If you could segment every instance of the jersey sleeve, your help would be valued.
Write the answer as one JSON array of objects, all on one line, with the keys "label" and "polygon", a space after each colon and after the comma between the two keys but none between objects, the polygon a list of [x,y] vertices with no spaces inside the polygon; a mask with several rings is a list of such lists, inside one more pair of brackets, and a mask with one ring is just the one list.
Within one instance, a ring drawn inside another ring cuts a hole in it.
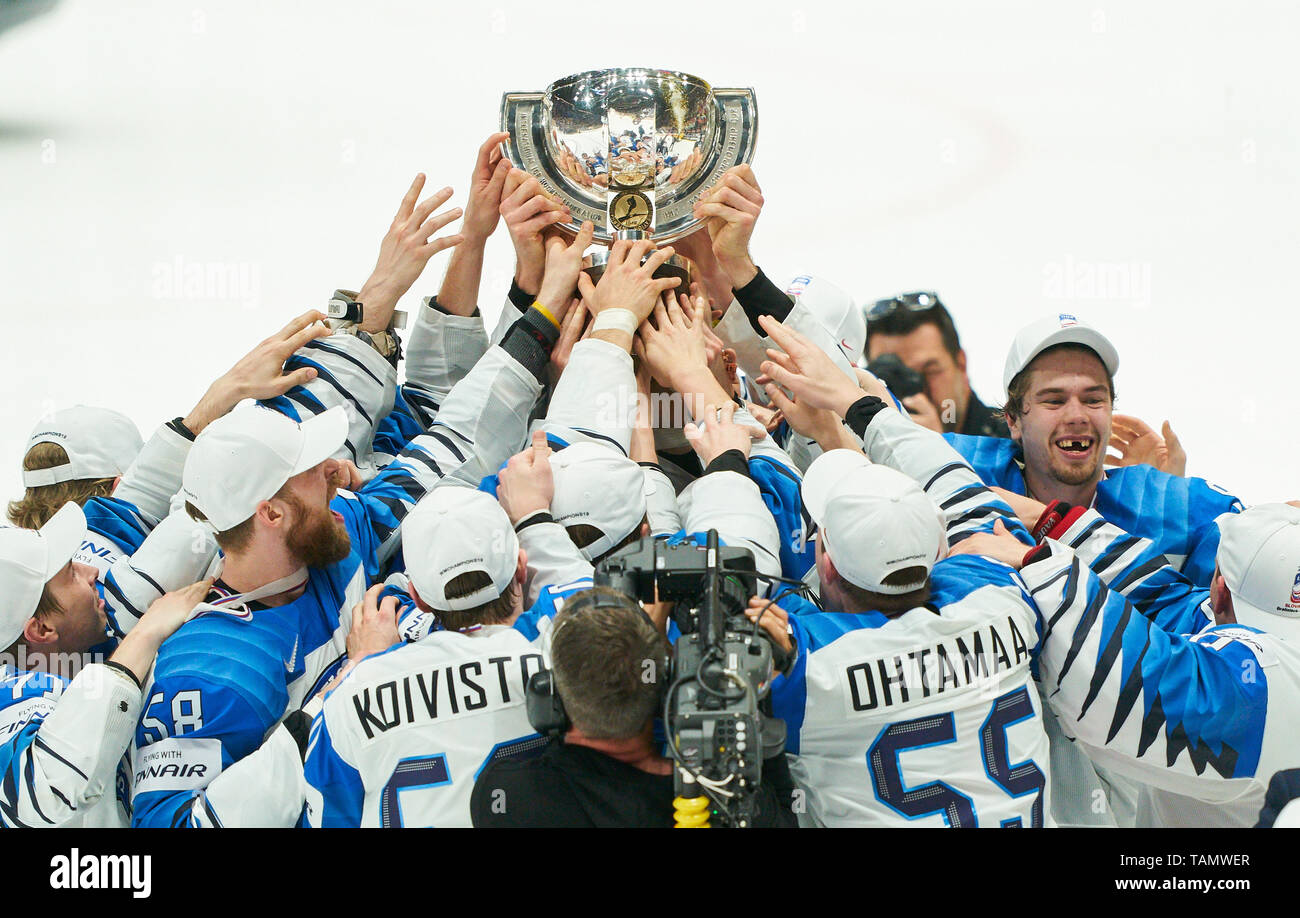
[{"label": "jersey sleeve", "polygon": [[1110,589],[1122,594],[1144,615],[1165,631],[1176,634],[1193,634],[1212,624],[1213,616],[1207,610],[1209,588],[1196,586],[1171,565],[1168,558],[1149,540],[1132,535],[1107,522],[1093,509],[1081,511],[1073,521],[1065,520],[1049,535],[1070,548]]},{"label": "jersey sleeve", "polygon": [[319,414],[337,405],[343,406],[348,417],[348,433],[335,458],[352,460],[365,473],[373,473],[374,465],[371,450],[378,422],[393,409],[396,383],[396,369],[369,344],[358,337],[336,333],[325,338],[313,340],[293,354],[285,365],[286,373],[308,367],[316,369],[317,377],[305,385],[295,386],[283,395],[260,402],[298,422]]},{"label": "jersey sleeve", "polygon": [[149,534],[137,551],[114,562],[103,578],[103,595],[111,630],[120,638],[131,629],[154,601],[167,592],[177,590],[203,578],[217,559],[217,547],[211,529],[193,520],[178,501],[175,509]]},{"label": "jersey sleeve", "polygon": [[1218,517],[1227,513],[1239,513],[1244,507],[1239,499],[1202,479],[1173,476],[1146,464],[1113,469],[1098,486],[1095,508],[1106,519],[1124,531],[1150,538],[1191,583],[1208,587],[1212,578],[1219,541]]},{"label": "jersey sleeve", "polygon": [[512,282],[511,290],[504,302],[496,324],[490,338],[490,343],[494,345],[500,343],[508,331],[528,308],[533,298],[522,291]]},{"label": "jersey sleeve", "polygon": [[517,531],[520,547],[526,552],[529,577],[526,600],[530,607],[546,587],[592,577],[594,568],[574,544],[565,529],[559,523],[544,519],[525,526]]},{"label": "jersey sleeve", "polygon": [[114,499],[132,508],[151,526],[165,518],[170,511],[172,498],[180,489],[183,470],[192,442],[165,423],[151,437],[123,476],[113,494]]},{"label": "jersey sleeve", "polygon": [[553,392],[542,429],[566,443],[595,442],[609,446],[625,456],[629,455],[633,425],[635,421],[637,389],[631,355],[618,346],[603,340],[593,338],[577,342],[574,346],[567,366]]},{"label": "jersey sleeve", "polygon": [[92,565],[103,571],[115,561],[138,550],[157,521],[146,519],[130,502],[112,497],[93,497],[83,505],[87,528],[87,535],[74,554],[74,561]]},{"label": "jersey sleeve", "polygon": [[455,384],[465,377],[486,351],[488,344],[481,318],[450,315],[436,308],[429,297],[419,311],[408,344],[405,364],[406,382],[397,387],[392,410],[380,421],[375,434],[373,448],[376,467],[383,468],[413,439],[432,425],[443,402]]},{"label": "jersey sleeve", "polygon": [[[387,467],[352,496],[340,495],[335,508],[344,515],[353,543],[365,563],[371,580],[378,579],[379,570],[398,549],[401,523],[413,507],[432,488],[445,480],[447,484],[476,487],[484,476],[497,469],[524,442],[530,410],[539,394],[548,354],[536,340],[524,334],[516,334],[491,349],[453,389],[442,404],[432,427],[412,440]],[[531,321],[528,315],[519,324]]]},{"label": "jersey sleeve", "polygon": [[[129,743],[141,705],[140,689],[130,677],[112,667],[93,663],[82,670],[62,692],[52,712],[29,720],[0,745],[0,821],[8,827],[55,827],[67,822],[115,790],[116,769]],[[54,688],[55,678],[34,673],[20,675],[12,689],[16,695],[24,689]],[[20,705],[9,705],[0,717],[21,715]]]},{"label": "jersey sleeve", "polygon": [[753,553],[757,572],[772,576],[781,576],[781,535],[756,482],[748,475],[738,471],[716,470],[708,472],[684,488],[679,501],[684,517],[684,530],[688,533],[704,533],[715,528],[723,545],[748,549]]},{"label": "jersey sleeve", "polygon": [[223,770],[206,788],[202,805],[191,805],[191,814],[198,827],[251,828],[293,828],[302,818],[307,790],[304,778],[303,763],[297,742],[284,727],[276,728],[257,750]]},{"label": "jersey sleeve", "polygon": [[1259,764],[1269,697],[1269,653],[1266,635],[1220,634],[1215,628],[1192,637],[1167,633],[1141,614],[1118,593],[1110,590],[1069,550],[1049,540],[1042,554],[1020,572],[1039,610],[1042,630],[1038,658],[1044,700],[1053,708],[1067,734],[1077,737],[1096,761],[1155,787],[1212,802],[1235,799],[1252,780]]},{"label": "jersey sleeve", "polygon": [[306,812],[308,825],[314,828],[357,827],[361,825],[365,791],[364,783],[358,770],[340,753],[329,730],[326,705],[316,716],[312,724],[304,770],[305,780],[308,787]]},{"label": "jersey sleeve", "polygon": [[[812,539],[816,526],[804,507],[800,488],[802,476],[791,458],[769,437],[752,445],[748,463],[750,476],[758,487],[761,498],[776,524],[778,533],[781,576],[796,580],[802,579],[815,563],[815,546]],[[747,411],[737,410],[735,420],[738,424],[757,423]]]},{"label": "jersey sleeve", "polygon": [[426,298],[412,330],[405,363],[406,385],[419,394],[416,403],[423,408],[427,427],[437,413],[437,407],[488,351],[489,344],[481,317],[451,315],[430,304],[433,298]]},{"label": "jersey sleeve", "polygon": [[851,407],[846,420],[853,432],[862,439],[867,456],[874,462],[891,467],[911,477],[920,484],[942,512],[949,544],[955,544],[978,532],[990,532],[999,520],[1027,546],[1034,543],[1027,530],[1008,506],[989,489],[965,460],[937,433],[922,427],[874,398],[866,397]]}]

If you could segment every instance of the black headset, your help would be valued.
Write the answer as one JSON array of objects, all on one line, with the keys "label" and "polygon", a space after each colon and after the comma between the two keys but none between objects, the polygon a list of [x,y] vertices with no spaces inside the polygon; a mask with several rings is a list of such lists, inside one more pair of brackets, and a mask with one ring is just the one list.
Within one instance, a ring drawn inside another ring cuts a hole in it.
[{"label": "black headset", "polygon": [[[539,733],[546,736],[561,736],[569,730],[572,725],[558,690],[557,680],[552,669],[543,669],[531,675],[525,689],[526,714],[530,725]],[[621,594],[617,597],[594,592],[578,601],[578,609],[603,607],[627,609],[629,597]],[[660,706],[667,682],[666,678],[657,678],[659,697],[655,705],[656,711]],[[662,676],[666,677],[670,658],[667,654],[660,662]],[[633,598],[632,601],[638,612],[654,627],[653,621]],[[551,636],[551,643],[566,622],[561,622]],[[569,611],[573,611],[573,606],[568,606]]]}]

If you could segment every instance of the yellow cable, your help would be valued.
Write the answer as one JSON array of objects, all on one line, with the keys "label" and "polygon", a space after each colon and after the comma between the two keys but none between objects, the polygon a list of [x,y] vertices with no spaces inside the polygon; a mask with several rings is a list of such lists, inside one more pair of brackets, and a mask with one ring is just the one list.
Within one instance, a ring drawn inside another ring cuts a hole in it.
[{"label": "yellow cable", "polygon": [[707,796],[702,796],[690,798],[678,797],[674,799],[674,828],[709,828],[710,802]]}]

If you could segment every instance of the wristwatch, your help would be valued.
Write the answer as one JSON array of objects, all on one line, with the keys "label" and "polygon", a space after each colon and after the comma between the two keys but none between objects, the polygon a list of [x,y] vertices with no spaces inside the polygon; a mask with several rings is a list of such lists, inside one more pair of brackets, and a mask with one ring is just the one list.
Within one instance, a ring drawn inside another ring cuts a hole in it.
[{"label": "wristwatch", "polygon": [[[401,356],[401,345],[393,325],[381,332],[371,333],[361,330],[360,325],[364,316],[364,305],[356,300],[357,292],[348,290],[336,289],[327,306],[327,324],[337,333],[347,334],[360,338],[370,344],[379,354],[395,365]],[[403,314],[394,312],[394,321],[400,315],[404,318]]]}]

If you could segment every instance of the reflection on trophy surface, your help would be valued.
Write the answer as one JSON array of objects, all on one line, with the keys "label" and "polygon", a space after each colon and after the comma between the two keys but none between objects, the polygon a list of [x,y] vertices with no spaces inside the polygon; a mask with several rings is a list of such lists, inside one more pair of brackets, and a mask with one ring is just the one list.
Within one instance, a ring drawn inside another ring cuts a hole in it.
[{"label": "reflection on trophy surface", "polygon": [[[727,168],[752,161],[757,133],[756,101],[752,89],[715,89],[698,77],[679,72],[644,69],[611,69],[581,73],[553,82],[544,92],[506,93],[502,105],[502,130],[511,133],[505,152],[512,162],[537,177],[544,189],[567,204],[574,220],[560,227],[575,235],[584,219],[595,224],[595,241],[606,244],[616,239],[647,239],[664,244],[693,233],[701,223],[693,216],[693,206]],[[688,280],[685,260],[675,257],[657,273],[674,274]],[[592,274],[603,273],[603,253],[596,253]]]}]

